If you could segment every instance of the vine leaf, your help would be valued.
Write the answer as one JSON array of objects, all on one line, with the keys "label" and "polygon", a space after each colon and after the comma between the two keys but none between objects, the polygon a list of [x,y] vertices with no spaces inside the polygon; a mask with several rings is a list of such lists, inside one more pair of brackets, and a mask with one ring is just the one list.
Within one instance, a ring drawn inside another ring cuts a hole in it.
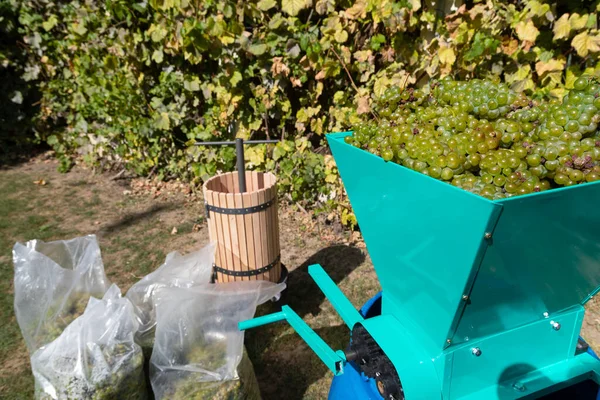
[{"label": "vine leaf", "polygon": [[297,16],[299,12],[303,9],[307,7],[307,1],[305,0],[282,0],[281,7],[284,12],[291,16]]},{"label": "vine leaf", "polygon": [[442,64],[449,65],[449,66],[453,65],[456,60],[456,56],[453,49],[449,47],[441,47],[438,53],[440,61]]},{"label": "vine leaf", "polygon": [[565,60],[550,59],[549,61],[545,62],[541,61],[537,62],[535,67],[538,75],[540,76],[547,72],[558,71],[563,71],[565,64]]},{"label": "vine leaf", "polygon": [[569,38],[571,31],[571,25],[569,21],[569,14],[564,14],[555,22],[553,30],[554,34],[553,40],[557,40],[563,38]]},{"label": "vine leaf", "polygon": [[276,6],[277,4],[275,0],[260,0],[257,4],[258,9],[259,9],[262,11],[267,11]]},{"label": "vine leaf", "polygon": [[531,19],[526,22],[522,21],[518,23],[515,29],[518,36],[521,40],[530,42],[534,43],[536,39],[539,34],[539,30],[535,26]]},{"label": "vine leaf", "polygon": [[596,36],[589,36],[587,31],[584,31],[574,37],[571,43],[572,47],[576,50],[578,55],[582,57],[586,57],[590,52],[596,52],[600,51],[600,37]]}]

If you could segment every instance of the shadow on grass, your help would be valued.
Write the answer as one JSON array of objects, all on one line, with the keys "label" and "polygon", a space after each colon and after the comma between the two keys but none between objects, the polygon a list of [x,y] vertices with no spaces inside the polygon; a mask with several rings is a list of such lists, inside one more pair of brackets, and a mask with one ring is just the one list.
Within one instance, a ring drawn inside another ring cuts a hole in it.
[{"label": "shadow on grass", "polygon": [[[296,333],[290,334],[284,332],[290,327],[285,323],[279,323],[246,332],[246,343],[251,359],[255,361],[255,368],[263,399],[276,399],[283,398],[291,400],[301,400],[309,386],[326,375],[328,369],[307,346],[297,346],[302,340]],[[311,314],[317,316],[325,297],[308,273],[308,266],[319,263],[337,285],[365,261],[365,255],[360,249],[344,245],[334,245],[317,252],[297,268],[289,273],[287,288],[278,304],[269,303],[261,307],[260,314],[278,311],[282,304],[287,304],[301,317]],[[316,329],[317,333],[335,350],[344,349],[349,342],[349,329],[344,325]],[[276,371],[271,367],[277,365]]]},{"label": "shadow on grass", "polygon": [[97,234],[100,237],[105,236],[109,236],[134,225],[150,219],[157,214],[175,209],[181,205],[181,203],[169,203],[167,204],[155,204],[142,211],[138,212],[128,213],[124,217],[101,228]]},{"label": "shadow on grass", "polygon": [[302,317],[309,314],[318,315],[320,311],[320,306],[326,298],[318,287],[308,272],[308,266],[319,263],[335,283],[338,284],[365,261],[365,254],[358,248],[345,245],[334,245],[321,250],[316,253],[308,259],[301,265],[289,274],[286,293],[284,294],[283,302],[291,307]]}]

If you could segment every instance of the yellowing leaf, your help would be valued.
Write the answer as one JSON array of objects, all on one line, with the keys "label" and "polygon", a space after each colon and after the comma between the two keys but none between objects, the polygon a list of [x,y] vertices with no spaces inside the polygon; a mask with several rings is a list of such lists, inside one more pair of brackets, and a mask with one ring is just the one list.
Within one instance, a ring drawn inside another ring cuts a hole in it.
[{"label": "yellowing leaf", "polygon": [[165,38],[168,32],[167,31],[165,27],[161,25],[156,25],[152,24],[148,30],[148,33],[150,33],[151,38],[153,42],[158,42]]},{"label": "yellowing leaf", "polygon": [[377,98],[379,98],[384,94],[385,90],[389,87],[390,81],[386,76],[382,76],[382,77],[376,80],[373,87],[373,92]]},{"label": "yellowing leaf", "polygon": [[362,114],[370,112],[370,108],[369,101],[368,97],[364,96],[365,97],[359,97],[357,101],[358,102],[357,113],[358,114]]},{"label": "yellowing leaf", "polygon": [[456,60],[456,56],[453,49],[449,47],[441,47],[438,52],[439,56],[440,62],[445,65],[449,65],[449,66],[453,65]]},{"label": "yellowing leaf", "polygon": [[571,43],[572,47],[576,50],[579,56],[583,57],[587,56],[591,52],[596,52],[600,51],[600,37],[596,36],[589,36],[587,31],[584,31],[574,37]]},{"label": "yellowing leaf", "polygon": [[563,98],[567,91],[566,89],[562,88],[556,88],[551,90],[550,89],[549,95],[554,98],[561,99]]},{"label": "yellowing leaf", "polygon": [[254,167],[262,165],[265,161],[265,146],[248,146],[245,151],[245,159],[249,165]]},{"label": "yellowing leaf", "polygon": [[230,79],[230,81],[231,85],[235,87],[243,79],[242,75],[239,71],[235,71]]},{"label": "yellowing leaf", "polygon": [[418,11],[421,7],[421,1],[419,0],[410,0],[410,4],[411,4],[412,11]]},{"label": "yellowing leaf", "polygon": [[565,88],[569,89],[573,89],[574,84],[575,80],[579,77],[574,73],[575,67],[571,67],[567,69],[565,79]]},{"label": "yellowing leaf", "polygon": [[335,4],[334,0],[318,0],[316,3],[315,8],[317,12],[318,13],[322,15],[330,12],[334,10],[335,8]]},{"label": "yellowing leaf", "polygon": [[505,74],[505,78],[506,82],[514,85],[527,79],[531,77],[531,69],[529,64],[525,64],[517,69],[517,71],[513,73],[509,73]]},{"label": "yellowing leaf", "polygon": [[365,0],[357,0],[354,5],[345,11],[346,16],[350,19],[364,18],[366,17],[366,13],[367,1]]},{"label": "yellowing leaf", "polygon": [[325,176],[325,181],[329,183],[335,183],[338,179],[339,178],[335,175],[333,174],[329,174]]},{"label": "yellowing leaf", "polygon": [[256,44],[249,46],[248,51],[253,54],[258,56],[263,54],[267,51],[267,47],[268,48],[266,44]]},{"label": "yellowing leaf", "polygon": [[526,15],[529,17],[537,16],[539,17],[544,16],[549,10],[550,12],[550,6],[547,4],[543,4],[536,0],[531,0],[527,5],[528,10],[529,8],[529,13]]},{"label": "yellowing leaf", "polygon": [[170,127],[170,121],[168,113],[164,112],[162,112],[156,120],[155,123],[155,127],[158,129],[164,130],[168,130]]},{"label": "yellowing leaf", "polygon": [[522,21],[518,23],[515,30],[519,38],[524,41],[528,41],[534,43],[536,39],[539,34],[539,30],[538,30],[530,19],[526,22]]},{"label": "yellowing leaf", "polygon": [[541,61],[537,62],[535,67],[537,74],[540,76],[547,72],[556,71],[561,71],[564,69],[565,61],[563,60],[551,59],[546,62]]},{"label": "yellowing leaf", "polygon": [[260,0],[257,4],[258,9],[263,10],[261,11],[266,11],[276,6],[277,4],[275,0]]},{"label": "yellowing leaf", "polygon": [[53,27],[57,25],[58,21],[57,17],[56,16],[52,14],[47,20],[42,23],[43,28],[47,31],[50,31]]},{"label": "yellowing leaf", "polygon": [[152,55],[152,60],[159,64],[162,63],[164,56],[162,49],[159,48],[154,51]]},{"label": "yellowing leaf", "polygon": [[281,5],[281,10],[291,16],[296,16],[302,9],[306,8],[308,4],[306,0],[282,0]]},{"label": "yellowing leaf", "polygon": [[575,13],[570,16],[569,20],[571,28],[575,30],[583,29],[586,25],[588,21],[588,14],[582,15],[577,14],[579,13]]},{"label": "yellowing leaf", "polygon": [[348,38],[348,33],[344,30],[340,30],[342,31],[337,31],[334,36],[335,40],[339,43],[344,43]]},{"label": "yellowing leaf", "polygon": [[569,38],[571,30],[571,26],[569,20],[569,14],[564,14],[555,22],[553,30],[554,34],[554,40],[565,38]]},{"label": "yellowing leaf", "polygon": [[84,23],[82,23],[74,22],[72,25],[72,30],[76,33],[82,36],[87,32],[87,28],[86,28]]},{"label": "yellowing leaf", "polygon": [[372,51],[370,50],[360,50],[362,51],[357,51],[354,53],[354,57],[357,61],[361,62],[365,62],[369,60],[369,59],[372,55]]}]

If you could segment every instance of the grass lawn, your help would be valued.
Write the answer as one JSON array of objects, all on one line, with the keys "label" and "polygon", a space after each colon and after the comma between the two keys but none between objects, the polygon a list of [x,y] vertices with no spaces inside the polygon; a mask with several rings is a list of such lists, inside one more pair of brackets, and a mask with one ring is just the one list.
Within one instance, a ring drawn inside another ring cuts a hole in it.
[{"label": "grass lawn", "polygon": [[[67,174],[56,173],[57,163],[40,157],[28,162],[8,167],[0,167],[0,286],[2,294],[0,302],[0,316],[3,323],[0,329],[0,399],[31,399],[33,394],[33,379],[30,371],[29,358],[13,312],[13,269],[11,251],[15,242],[39,239],[47,241],[65,239],[88,234],[96,234],[99,240],[106,272],[111,281],[118,284],[123,293],[136,281],[160,265],[169,251],[186,253],[208,244],[208,229],[202,220],[203,210],[200,200],[164,189],[160,194],[130,195],[130,182],[126,180],[111,180],[109,175],[96,175],[79,167]],[[324,226],[318,230],[306,225],[307,215],[284,209],[280,214],[282,261],[290,269],[288,303],[335,348],[343,348],[348,340],[348,331],[306,272],[308,265],[318,262],[322,264],[356,304],[360,304],[380,290],[365,250],[343,244],[348,233],[334,234]],[[286,324],[277,324],[266,328],[252,330],[246,334],[246,345],[254,365],[264,399],[321,399],[326,397],[331,375],[316,356]],[[274,305],[268,304],[259,309],[260,314],[275,311]],[[44,179],[45,185],[33,183]],[[175,226],[177,233],[171,234]],[[294,371],[288,374],[281,371]]]},{"label": "grass lawn", "polygon": [[[96,234],[99,240],[108,277],[125,292],[130,285],[159,266],[169,251],[190,252],[208,243],[207,225],[202,221],[203,208],[199,199],[163,188],[159,194],[131,195],[131,183],[126,180],[112,180],[106,175],[95,175],[91,171],[78,168],[67,174],[58,174],[55,161],[40,158],[10,167],[0,167],[0,319],[0,399],[31,399],[33,394],[33,379],[30,372],[29,358],[13,313],[13,270],[11,251],[15,242],[38,238],[46,241],[71,238],[88,234]],[[366,250],[348,244],[348,232],[334,232],[330,227],[316,226],[306,214],[282,208],[280,214],[282,261],[290,271],[285,301],[335,349],[345,348],[349,338],[348,330],[309,276],[307,270],[309,265],[319,262],[356,306],[361,305],[380,289]],[[308,347],[287,324],[280,323],[248,331],[245,337],[247,349],[255,368],[263,399],[326,399],[332,375]],[[600,350],[600,303],[593,299],[588,306],[582,334],[596,350]],[[276,311],[276,305],[269,303],[259,308],[258,314]],[[46,185],[36,184],[41,178]]]}]

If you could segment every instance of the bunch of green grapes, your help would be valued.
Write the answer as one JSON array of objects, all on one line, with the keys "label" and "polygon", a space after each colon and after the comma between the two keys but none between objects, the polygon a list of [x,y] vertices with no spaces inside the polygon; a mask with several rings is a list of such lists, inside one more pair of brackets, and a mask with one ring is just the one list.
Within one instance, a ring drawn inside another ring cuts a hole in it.
[{"label": "bunch of green grapes", "polygon": [[346,142],[380,156],[385,160],[397,163],[490,199],[498,199],[587,182],[600,180],[600,134],[597,130],[600,122],[600,85],[596,79],[584,76],[576,80],[574,87],[562,100],[535,101],[520,93],[516,93],[504,84],[480,80],[462,81],[442,80],[419,90],[394,88],[388,89],[376,103],[374,119],[363,121],[355,127],[353,135],[345,137]]}]

